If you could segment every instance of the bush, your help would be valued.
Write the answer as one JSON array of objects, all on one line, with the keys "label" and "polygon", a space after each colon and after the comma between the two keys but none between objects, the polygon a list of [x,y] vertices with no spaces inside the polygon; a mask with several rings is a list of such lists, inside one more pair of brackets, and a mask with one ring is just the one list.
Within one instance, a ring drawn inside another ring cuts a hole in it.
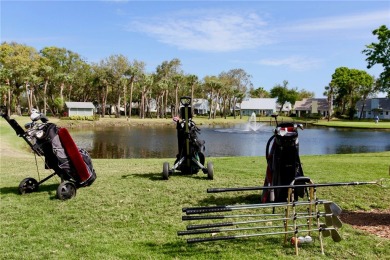
[{"label": "bush", "polygon": [[72,120],[78,120],[93,121],[99,120],[99,117],[95,116],[86,116],[77,115],[73,116],[67,117],[67,119]]}]

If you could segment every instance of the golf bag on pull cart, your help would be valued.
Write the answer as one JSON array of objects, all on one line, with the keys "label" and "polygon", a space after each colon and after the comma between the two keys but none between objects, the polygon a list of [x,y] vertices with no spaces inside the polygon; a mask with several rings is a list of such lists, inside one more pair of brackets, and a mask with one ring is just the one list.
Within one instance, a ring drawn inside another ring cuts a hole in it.
[{"label": "golf bag on pull cart", "polygon": [[[301,184],[298,177],[304,176],[300,160],[299,153],[298,128],[303,130],[303,126],[301,124],[283,123],[278,124],[277,119],[277,115],[273,115],[276,123],[276,127],[274,130],[274,134],[268,141],[266,147],[266,154],[267,166],[264,186],[274,186],[289,185],[297,178],[295,185]],[[261,199],[263,203],[274,202],[285,202],[288,196],[288,188],[278,188],[276,189],[264,189],[262,195]],[[305,192],[304,188],[297,188],[295,191],[295,197],[291,199],[297,200],[298,196],[302,198]]]},{"label": "golf bag on pull cart", "polygon": [[174,173],[177,170],[182,173],[193,174],[197,174],[201,170],[207,175],[208,179],[213,179],[213,166],[212,162],[208,162],[207,169],[204,165],[205,161],[205,157],[202,151],[204,148],[204,141],[198,139],[197,134],[200,134],[200,130],[192,119],[191,106],[191,97],[180,97],[181,108],[180,109],[181,122],[178,118],[176,124],[178,143],[178,151],[177,158],[172,169],[169,168],[169,163],[164,161],[163,168],[163,174],[162,172],[163,179],[168,180],[170,175]]},{"label": "golf bag on pull cart", "polygon": [[32,122],[25,125],[25,130],[13,119],[8,116],[6,108],[2,107],[1,111],[1,115],[11,126],[15,131],[18,136],[23,138],[31,148],[36,155],[40,156],[44,156],[45,168],[55,170],[53,173],[38,182],[36,179],[29,177],[21,181],[19,185],[19,193],[22,194],[36,192],[41,184],[56,175],[61,178],[61,182],[57,189],[57,197],[62,200],[70,199],[76,195],[76,189],[82,187],[90,186],[96,179],[96,174],[92,164],[91,158],[85,149],[78,149],[72,138],[66,128],[59,127],[52,123],[49,123],[47,118],[41,113],[34,108],[30,116]]}]

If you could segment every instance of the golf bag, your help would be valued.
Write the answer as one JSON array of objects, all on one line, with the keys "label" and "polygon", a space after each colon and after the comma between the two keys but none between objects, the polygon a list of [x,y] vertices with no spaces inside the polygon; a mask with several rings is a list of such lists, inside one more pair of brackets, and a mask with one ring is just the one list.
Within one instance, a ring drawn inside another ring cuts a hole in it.
[{"label": "golf bag", "polygon": [[77,188],[89,186],[96,180],[96,174],[92,164],[92,160],[87,151],[83,149],[78,149],[72,138],[66,128],[62,128],[52,123],[49,123],[47,118],[41,113],[34,109],[30,116],[32,122],[25,124],[25,130],[13,119],[9,117],[5,107],[1,107],[1,115],[11,126],[15,131],[18,136],[23,138],[37,156],[44,157],[45,169],[51,169],[55,172],[38,182],[33,178],[27,178],[22,181],[19,186],[19,191],[21,194],[30,193],[38,190],[39,185],[57,174],[61,179],[61,183],[57,190],[57,197],[62,200],[69,199],[75,196]]},{"label": "golf bag", "polygon": [[[204,154],[201,152],[205,150],[204,145],[206,141],[198,139],[198,134],[200,134],[200,129],[196,126],[195,122],[192,121],[191,110],[189,110],[188,123],[188,129],[186,129],[186,123],[185,119],[181,121],[177,121],[176,129],[177,129],[178,148],[178,152],[177,157],[178,160],[187,154],[186,145],[187,139],[189,143],[189,149],[188,153],[199,157],[200,164],[204,164],[205,160]],[[185,118],[185,111],[185,107],[181,107],[180,113],[182,118]]]},{"label": "golf bag", "polygon": [[205,141],[197,139],[200,130],[192,120],[191,105],[191,97],[180,97],[180,102],[182,106],[180,109],[180,114],[181,120],[178,118],[174,118],[176,125],[178,145],[178,153],[174,165],[172,169],[169,168],[169,163],[164,161],[163,168],[163,179],[167,180],[170,174],[174,173],[177,170],[183,173],[192,174],[196,174],[201,170],[207,175],[209,179],[213,179],[213,164],[209,161],[206,168],[204,165],[205,159],[203,152],[205,150],[204,145]]},{"label": "golf bag", "polygon": [[[297,178],[294,184],[296,185],[301,184],[298,177],[304,176],[299,155],[298,128],[304,129],[299,123],[299,125],[291,123],[284,123],[278,124],[276,120],[277,125],[274,130],[274,134],[268,141],[266,147],[266,155],[267,165],[266,174],[264,182],[264,186],[272,186],[289,185]],[[264,203],[273,202],[286,202],[288,195],[288,188],[279,188],[277,189],[267,189],[263,190],[261,201]],[[304,188],[296,188],[295,193],[294,200],[298,200],[298,196],[302,198],[304,195]]]}]

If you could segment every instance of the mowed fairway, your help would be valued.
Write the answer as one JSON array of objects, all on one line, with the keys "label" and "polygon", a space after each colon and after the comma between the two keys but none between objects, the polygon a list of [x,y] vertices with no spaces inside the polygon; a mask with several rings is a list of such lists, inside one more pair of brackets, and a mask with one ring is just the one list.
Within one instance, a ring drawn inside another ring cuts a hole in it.
[{"label": "mowed fairway", "polygon": [[[195,175],[174,175],[167,181],[163,181],[161,176],[163,162],[167,161],[172,165],[175,158],[159,159],[92,159],[98,177],[91,187],[78,189],[76,198],[66,201],[56,200],[56,190],[60,180],[57,176],[42,184],[38,192],[20,196],[17,189],[20,181],[26,177],[45,178],[50,172],[44,170],[42,159],[37,157],[39,175],[38,175],[34,156],[20,149],[27,148],[21,138],[17,138],[10,127],[1,127],[0,207],[0,251],[1,259],[296,259],[294,249],[291,245],[283,243],[283,235],[264,236],[241,239],[193,244],[186,244],[186,237],[176,235],[178,231],[185,230],[190,221],[181,221],[182,207],[251,203],[260,203],[260,191],[235,192],[208,194],[206,188],[226,187],[261,186],[265,177],[266,162],[264,157],[205,158],[214,162],[214,180],[208,180],[206,175],[202,173]],[[390,152],[363,154],[312,156],[301,156],[304,173],[316,183],[334,182],[373,181],[383,178],[389,178]],[[353,228],[345,223],[339,232],[343,239],[340,243],[334,243],[330,237],[324,238],[324,246],[325,256],[321,255],[318,236],[314,234],[315,243],[300,248],[299,255],[303,258],[328,259],[386,259],[390,254],[390,241]],[[389,189],[385,189],[377,185],[326,187],[317,189],[318,198],[335,201],[343,210],[389,209],[390,195]],[[246,211],[255,214],[266,212],[261,210]],[[270,232],[253,230],[250,233]]]},{"label": "mowed fairway", "polygon": [[[39,192],[22,196],[17,193],[17,186],[22,179],[28,176],[37,177],[35,162],[33,155],[14,158],[1,154],[1,235],[0,252],[3,259],[237,259],[294,258],[294,250],[292,246],[283,244],[283,235],[277,235],[188,245],[183,237],[177,237],[177,231],[184,230],[187,224],[181,220],[181,208],[188,206],[246,203],[259,203],[259,192],[237,192],[210,194],[206,193],[206,188],[219,187],[256,186],[262,184],[266,165],[264,157],[206,158],[214,162],[215,178],[212,182],[202,173],[190,176],[176,175],[164,182],[161,177],[163,159],[119,159],[115,160],[99,159],[93,160],[98,176],[96,181],[91,187],[79,189],[75,198],[67,201],[60,201],[55,198],[58,178],[52,179],[42,185]],[[389,152],[384,153],[320,156],[301,156],[305,173],[316,183],[325,182],[371,181],[389,176]],[[366,259],[384,259],[390,255],[390,241],[353,229],[345,223],[339,232],[343,238],[342,242],[336,243],[329,238],[324,239],[325,257],[338,259],[359,257]],[[332,200],[345,210],[378,208],[385,209],[389,207],[390,195],[389,190],[375,185],[363,185],[361,186],[318,188],[318,198]],[[302,248],[299,252],[302,257],[321,257],[318,240],[312,245]],[[48,174],[43,171],[42,162],[38,160],[41,178]]]}]

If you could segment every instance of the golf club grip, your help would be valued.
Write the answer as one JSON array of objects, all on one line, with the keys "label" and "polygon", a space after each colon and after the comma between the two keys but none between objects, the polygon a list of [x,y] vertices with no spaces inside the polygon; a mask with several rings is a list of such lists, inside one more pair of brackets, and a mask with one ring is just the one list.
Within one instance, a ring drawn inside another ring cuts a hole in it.
[{"label": "golf club grip", "polygon": [[188,220],[195,220],[212,219],[223,219],[226,217],[222,215],[218,215],[212,216],[213,215],[209,215],[207,216],[182,216],[182,219],[183,221]]},{"label": "golf club grip", "polygon": [[233,222],[226,222],[222,223],[213,223],[207,224],[193,225],[189,225],[187,226],[187,230],[199,229],[208,228],[223,227],[228,226],[232,226],[234,225]]},{"label": "golf club grip", "polygon": [[218,233],[222,231],[219,229],[200,229],[198,230],[193,230],[179,231],[177,232],[178,236],[187,235],[197,234],[212,233]]},{"label": "golf club grip", "polygon": [[207,209],[222,208],[226,208],[226,206],[225,205],[221,205],[219,206],[208,206],[196,207],[182,208],[182,212],[185,212],[191,210],[202,210]]},{"label": "golf club grip", "polygon": [[230,208],[211,208],[207,209],[201,209],[187,210],[186,213],[187,215],[196,214],[210,213],[215,212],[221,212],[232,211],[232,209]]},{"label": "golf club grip", "polygon": [[210,241],[225,240],[229,240],[236,239],[236,237],[234,236],[221,236],[217,237],[213,237],[201,238],[197,238],[187,239],[187,243],[191,243],[204,242]]}]

